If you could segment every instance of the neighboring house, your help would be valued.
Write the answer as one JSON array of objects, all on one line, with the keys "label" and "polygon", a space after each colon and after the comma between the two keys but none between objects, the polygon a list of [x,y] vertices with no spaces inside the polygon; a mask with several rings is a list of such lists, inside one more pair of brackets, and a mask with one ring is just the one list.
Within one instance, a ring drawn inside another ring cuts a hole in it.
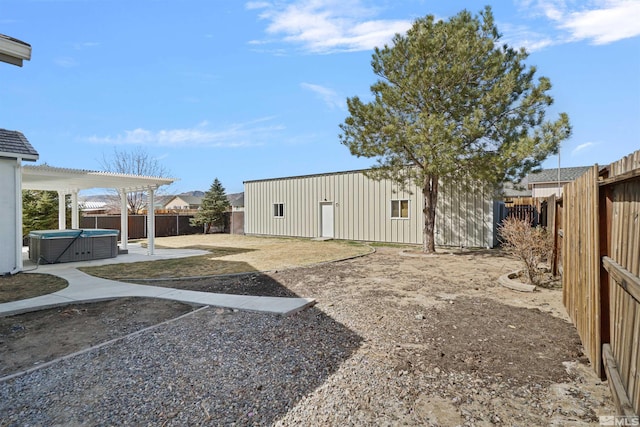
[{"label": "neighboring house", "polygon": [[227,194],[227,198],[232,208],[232,210],[242,210],[243,207],[244,209],[244,192],[239,192],[241,193],[237,193]]},{"label": "neighboring house", "polygon": [[178,195],[171,198],[164,203],[164,209],[169,210],[196,210],[200,208],[202,204],[203,197],[187,195]]},{"label": "neighboring house", "polygon": [[85,195],[79,196],[78,203],[79,201],[79,208],[83,216],[102,215],[121,215],[121,210],[120,205],[121,201],[119,197],[113,194],[102,194],[98,195]]},{"label": "neighboring house", "polygon": [[[406,191],[390,180],[374,180],[366,177],[363,170],[251,181],[244,182],[245,187],[244,230],[245,234],[306,237],[312,238],[320,237],[350,240],[416,244],[421,244],[423,240],[423,202],[421,189],[412,184]],[[503,203],[493,201],[493,191],[477,186],[471,188],[456,184],[441,184],[438,200],[435,234],[436,244],[442,246],[471,247],[493,247],[498,244],[496,227],[501,218]]]},{"label": "neighboring house", "polygon": [[531,192],[531,197],[536,198],[545,198],[554,194],[557,196],[562,196],[562,187],[566,184],[575,180],[585,173],[591,167],[586,166],[582,167],[573,167],[549,169],[544,169],[538,172],[532,173],[527,176],[527,187]]},{"label": "neighboring house", "polygon": [[528,181],[526,176],[519,183],[515,184],[510,181],[503,183],[501,193],[506,206],[529,205],[533,203],[531,194],[531,190],[527,188]]},{"label": "neighboring house", "polygon": [[81,201],[79,204],[79,208],[83,215],[93,215],[104,214],[108,213],[109,206],[106,202],[102,201]]},{"label": "neighboring house", "polygon": [[37,152],[21,132],[0,129],[0,253],[0,276],[8,273],[14,274],[22,270],[22,245],[23,241],[22,230],[22,161],[37,161],[39,156]]},{"label": "neighboring house", "polygon": [[[196,210],[201,207],[204,196],[183,195],[171,196],[164,203],[163,208],[169,210]],[[233,210],[241,210],[244,206],[244,193],[234,193],[232,194],[227,194],[227,198]]]},{"label": "neighboring house", "polygon": [[502,194],[504,201],[507,206],[522,205],[536,205],[535,198],[545,198],[553,194],[557,196],[562,194],[562,187],[566,184],[573,181],[582,175],[590,167],[569,167],[567,168],[560,168],[560,181],[558,181],[558,168],[544,169],[538,172],[530,173],[518,183],[504,182],[502,189]]},{"label": "neighboring house", "polygon": [[244,192],[238,193],[228,194],[227,197],[231,206],[231,210],[229,222],[229,232],[232,234],[244,234]]}]

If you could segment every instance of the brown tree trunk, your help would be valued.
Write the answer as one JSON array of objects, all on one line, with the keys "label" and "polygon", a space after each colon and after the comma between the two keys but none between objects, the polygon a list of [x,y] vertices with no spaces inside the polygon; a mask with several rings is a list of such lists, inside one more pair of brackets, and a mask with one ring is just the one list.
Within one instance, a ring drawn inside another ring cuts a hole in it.
[{"label": "brown tree trunk", "polygon": [[422,191],[424,201],[423,214],[424,221],[423,234],[423,253],[435,253],[435,241],[434,234],[436,210],[438,190],[438,176],[434,175],[427,175],[424,180]]}]

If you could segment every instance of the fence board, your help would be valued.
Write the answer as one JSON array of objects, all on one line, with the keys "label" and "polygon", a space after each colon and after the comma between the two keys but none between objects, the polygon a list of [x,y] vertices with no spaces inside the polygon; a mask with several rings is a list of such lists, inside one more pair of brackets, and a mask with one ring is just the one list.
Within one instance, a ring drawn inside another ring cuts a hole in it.
[{"label": "fence board", "polygon": [[[640,150],[602,169],[602,180],[597,165],[577,180],[565,186],[563,198],[556,202],[556,217],[554,234],[556,245],[557,269],[562,274],[563,286],[563,302],[578,331],[587,355],[592,363],[594,370],[602,376],[606,372],[615,401],[621,414],[629,414],[631,410],[640,413],[640,174]],[[601,362],[606,361],[606,370]]]},{"label": "fence board", "polygon": [[565,306],[577,329],[588,357],[597,373],[602,376],[600,308],[600,280],[598,214],[598,167],[594,166],[581,177],[565,186],[563,197],[563,245],[562,250],[563,266],[563,298]]},{"label": "fence board", "polygon": [[609,175],[601,184],[601,190],[611,191],[612,205],[610,248],[609,255],[602,260],[611,281],[611,295],[609,315],[611,319],[610,327],[611,341],[611,350],[619,375],[635,413],[640,413],[640,379],[639,375],[640,355],[640,205],[640,150],[609,166]]},{"label": "fence board", "polygon": [[610,347],[608,344],[603,344],[603,359],[606,366],[607,374],[613,394],[614,401],[618,410],[619,415],[627,417],[630,419],[635,416],[633,407],[628,398],[624,387],[618,373],[618,369]]},{"label": "fence board", "polygon": [[520,220],[526,220],[530,222],[534,226],[538,224],[538,214],[535,206],[529,205],[515,205],[507,207],[507,217],[513,217]]}]

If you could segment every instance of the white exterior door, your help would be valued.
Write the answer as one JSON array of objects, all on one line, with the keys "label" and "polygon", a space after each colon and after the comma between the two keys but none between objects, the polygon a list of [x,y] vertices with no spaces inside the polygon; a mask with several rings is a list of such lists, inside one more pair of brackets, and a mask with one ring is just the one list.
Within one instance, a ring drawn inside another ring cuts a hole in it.
[{"label": "white exterior door", "polygon": [[321,237],[334,238],[334,210],[333,203],[321,203]]}]

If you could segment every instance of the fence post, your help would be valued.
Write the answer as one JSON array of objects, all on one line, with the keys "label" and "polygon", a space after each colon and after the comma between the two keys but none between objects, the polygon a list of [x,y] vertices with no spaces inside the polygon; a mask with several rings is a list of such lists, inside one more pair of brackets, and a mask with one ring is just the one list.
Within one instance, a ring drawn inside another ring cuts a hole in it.
[{"label": "fence post", "polygon": [[562,228],[562,210],[558,208],[562,206],[562,198],[557,198],[554,203],[554,222],[553,227],[554,245],[554,249],[552,265],[552,272],[555,277],[561,274],[561,267],[560,263],[561,259],[561,248],[562,250],[561,241],[562,237],[561,234],[563,233]]}]

